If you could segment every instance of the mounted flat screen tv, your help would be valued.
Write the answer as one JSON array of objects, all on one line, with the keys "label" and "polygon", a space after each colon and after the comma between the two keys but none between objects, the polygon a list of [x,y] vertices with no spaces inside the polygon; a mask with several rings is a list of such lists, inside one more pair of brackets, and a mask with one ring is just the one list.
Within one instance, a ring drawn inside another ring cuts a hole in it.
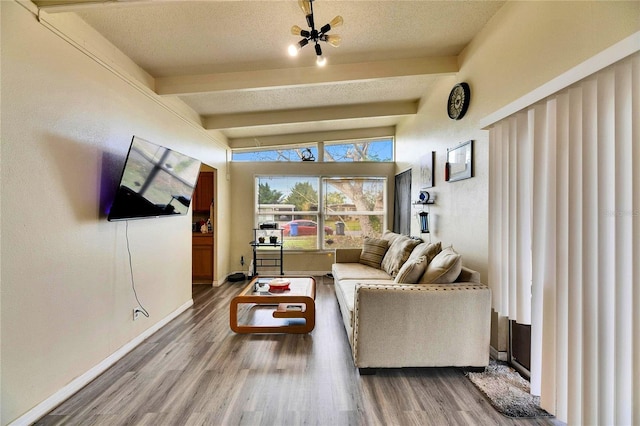
[{"label": "mounted flat screen tv", "polygon": [[108,214],[108,220],[112,221],[182,215],[188,212],[196,183],[199,175],[200,161],[170,149],[149,142],[136,136],[133,136],[116,194]]}]

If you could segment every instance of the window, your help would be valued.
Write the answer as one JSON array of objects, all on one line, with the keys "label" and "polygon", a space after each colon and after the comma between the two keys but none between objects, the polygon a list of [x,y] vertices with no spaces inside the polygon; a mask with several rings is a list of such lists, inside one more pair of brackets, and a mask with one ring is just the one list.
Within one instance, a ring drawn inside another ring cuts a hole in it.
[{"label": "window", "polygon": [[381,236],[386,220],[386,177],[359,177],[355,178],[341,177],[285,176],[258,176],[256,180],[257,203],[256,208],[257,225],[264,223],[276,223],[278,228],[283,230],[283,249],[288,250],[311,250],[354,247],[361,247],[365,236]]},{"label": "window", "polygon": [[315,250],[319,248],[318,240],[320,233],[318,229],[319,217],[319,178],[306,176],[261,176],[256,178],[257,196],[257,218],[258,225],[265,222],[276,223],[279,229],[283,229],[283,249],[288,250]]},{"label": "window", "polygon": [[[335,162],[394,162],[394,137],[387,137],[378,139],[364,139],[335,142],[321,142],[310,144],[291,145],[287,147],[272,147],[268,149],[240,150],[232,152],[232,161],[243,162],[295,162],[310,158],[314,161]],[[324,154],[319,157],[319,153]]]},{"label": "window", "polygon": [[323,178],[324,198],[323,209],[325,226],[329,226],[335,230],[334,236],[324,236],[325,248],[341,248],[362,247],[364,236],[378,237],[382,234],[386,221],[386,178],[371,177],[357,178],[350,178],[337,177],[333,178]]},{"label": "window", "polygon": [[316,146],[296,146],[295,148],[269,149],[246,151],[233,151],[232,156],[232,161],[245,162],[275,162],[282,161],[287,162],[298,161],[302,161],[303,155],[303,151],[310,150],[314,158],[317,158],[318,154],[318,150]]},{"label": "window", "polygon": [[324,148],[324,160],[332,162],[358,162],[362,161],[379,162],[388,162],[393,161],[393,138],[386,138],[377,140],[360,140],[335,143],[325,143]]}]

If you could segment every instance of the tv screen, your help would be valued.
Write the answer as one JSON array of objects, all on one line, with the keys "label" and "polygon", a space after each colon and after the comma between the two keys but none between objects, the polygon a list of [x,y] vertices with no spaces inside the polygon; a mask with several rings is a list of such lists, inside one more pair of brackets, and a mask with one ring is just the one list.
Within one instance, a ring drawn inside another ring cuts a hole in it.
[{"label": "tv screen", "polygon": [[164,147],[149,142],[136,136],[133,136],[116,194],[108,214],[108,221],[136,219],[187,214],[198,177],[201,162],[188,156]]}]

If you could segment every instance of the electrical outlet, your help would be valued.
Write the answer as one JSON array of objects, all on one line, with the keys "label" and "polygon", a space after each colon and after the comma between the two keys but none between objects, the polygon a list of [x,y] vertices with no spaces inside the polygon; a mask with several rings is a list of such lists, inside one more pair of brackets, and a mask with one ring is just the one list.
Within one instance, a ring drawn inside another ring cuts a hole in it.
[{"label": "electrical outlet", "polygon": [[139,319],[140,316],[142,312],[142,309],[139,307],[137,307],[133,309],[133,319],[134,321],[138,319]]}]

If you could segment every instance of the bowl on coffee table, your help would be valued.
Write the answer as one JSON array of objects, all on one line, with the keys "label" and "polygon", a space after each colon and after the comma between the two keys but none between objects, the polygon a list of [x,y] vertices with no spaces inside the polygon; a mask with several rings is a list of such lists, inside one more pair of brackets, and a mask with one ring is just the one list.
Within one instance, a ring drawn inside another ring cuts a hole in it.
[{"label": "bowl on coffee table", "polygon": [[269,291],[272,292],[283,292],[289,289],[290,281],[290,280],[283,278],[276,278],[270,281],[269,282]]}]

